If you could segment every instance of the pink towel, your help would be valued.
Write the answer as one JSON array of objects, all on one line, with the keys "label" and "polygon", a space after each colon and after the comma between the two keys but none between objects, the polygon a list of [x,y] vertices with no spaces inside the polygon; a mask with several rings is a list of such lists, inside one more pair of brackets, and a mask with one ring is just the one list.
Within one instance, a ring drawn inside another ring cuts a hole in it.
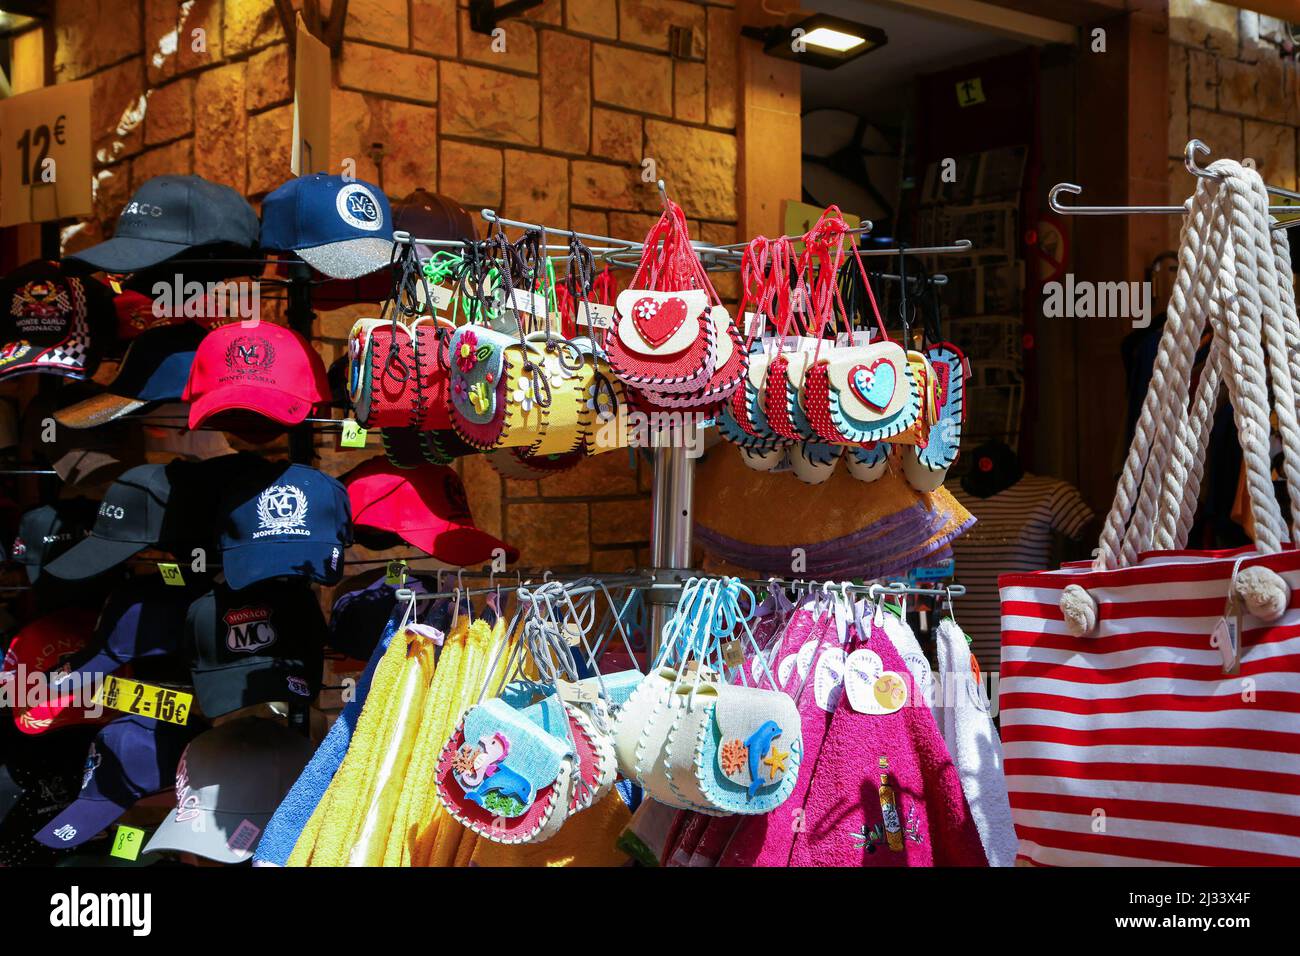
[{"label": "pink towel", "polygon": [[[810,611],[797,611],[783,638],[781,648],[775,657],[776,676],[780,687],[795,696],[801,718],[803,745],[798,781],[790,797],[772,813],[740,820],[726,819],[714,821],[700,843],[710,845],[725,841],[725,847],[717,865],[747,867],[757,866],[788,867],[797,831],[805,826],[804,803],[817,773],[816,769],[832,714],[817,704],[813,678],[817,657],[827,642],[836,643],[835,616],[828,611],[820,620],[814,620]],[[816,641],[817,651],[809,661],[806,680],[800,677],[797,666],[780,667],[786,658],[797,654],[807,641]]]},{"label": "pink towel", "polygon": [[[812,774],[803,810],[803,825],[795,835],[788,861],[792,866],[987,866],[987,860],[955,767],[928,706],[911,696],[900,710],[884,715],[863,714],[851,708],[847,693],[841,695]],[[848,651],[864,646],[878,654],[886,670],[907,676],[908,668],[884,631],[871,625],[871,640],[863,644],[852,629]],[[896,817],[892,846],[886,825],[883,804],[891,804]],[[887,782],[882,788],[880,758],[888,761]]]}]

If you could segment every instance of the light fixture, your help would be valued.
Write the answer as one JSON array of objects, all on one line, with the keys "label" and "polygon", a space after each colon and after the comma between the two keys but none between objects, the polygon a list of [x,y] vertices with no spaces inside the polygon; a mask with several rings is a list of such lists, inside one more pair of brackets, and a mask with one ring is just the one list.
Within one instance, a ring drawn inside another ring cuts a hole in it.
[{"label": "light fixture", "polygon": [[792,26],[742,27],[742,34],[762,42],[765,54],[825,69],[833,69],[885,45],[888,39],[885,31],[879,28],[819,12]]},{"label": "light fixture", "polygon": [[48,18],[50,14],[49,4],[43,0],[4,0],[0,13],[0,37],[20,32],[34,25],[42,19]]}]

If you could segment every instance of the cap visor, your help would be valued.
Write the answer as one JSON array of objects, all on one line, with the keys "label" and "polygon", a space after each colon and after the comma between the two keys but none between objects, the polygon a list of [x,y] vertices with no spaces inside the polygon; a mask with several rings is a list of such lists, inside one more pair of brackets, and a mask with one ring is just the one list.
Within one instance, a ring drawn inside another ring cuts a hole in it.
[{"label": "cap visor", "polygon": [[44,704],[15,710],[14,721],[18,729],[27,735],[37,735],[71,725],[100,723],[113,715],[105,706],[90,703],[102,690],[104,675],[116,673],[125,666],[123,662],[101,650],[51,687],[51,697],[58,696]]},{"label": "cap visor", "polygon": [[71,485],[108,482],[114,479],[122,472],[126,470],[128,466],[112,454],[95,450],[72,449],[61,456],[50,465],[65,483]]},{"label": "cap visor", "polygon": [[[45,363],[38,362],[34,359],[9,365],[0,370],[0,380],[5,380],[31,374],[46,374],[79,381],[86,378],[86,368],[83,362],[77,362],[73,364]],[[46,354],[45,350],[41,350],[38,355]]]},{"label": "cap visor", "polygon": [[444,529],[404,529],[397,531],[406,541],[440,561],[459,566],[483,563],[491,559],[496,549],[503,549],[508,562],[515,562],[519,556],[518,549],[477,528],[464,526],[454,527]]},{"label": "cap visor", "polygon": [[[179,822],[174,811],[162,822],[143,849],[142,853],[173,852],[190,853],[225,864],[235,864],[244,862],[251,858],[261,836],[270,820],[272,813],[245,813],[201,810],[197,817]],[[233,849],[231,843],[237,839],[242,849]]]},{"label": "cap visor", "polygon": [[233,590],[240,590],[258,582],[284,576],[306,577],[323,584],[334,585],[342,579],[344,562],[343,558],[344,544],[336,542],[305,542],[281,542],[253,543],[222,551],[222,564],[227,583]]},{"label": "cap visor", "polygon": [[45,570],[49,575],[66,580],[82,580],[97,576],[115,567],[148,547],[148,543],[110,540],[96,535],[91,534],[45,566]]},{"label": "cap visor", "polygon": [[188,424],[191,430],[198,428],[214,416],[222,412],[237,410],[254,412],[285,426],[294,426],[302,423],[312,408],[311,403],[277,389],[244,385],[221,387],[205,394],[191,405]]},{"label": "cap visor", "polygon": [[[101,832],[123,815],[129,808],[105,799],[84,797],[76,800],[33,837],[39,844],[55,849],[66,849],[80,846]],[[65,839],[55,834],[69,826],[72,831]]]},{"label": "cap visor", "polygon": [[336,279],[355,279],[389,266],[391,262],[394,244],[392,240],[378,237],[363,237],[309,248],[295,250],[296,254],[319,272]]},{"label": "cap visor", "polygon": [[116,237],[99,244],[69,255],[65,259],[85,263],[100,271],[117,273],[134,272],[159,264],[191,248],[183,244],[128,237]]},{"label": "cap visor", "polygon": [[92,428],[112,421],[146,406],[148,402],[106,392],[55,412],[53,416],[57,423],[70,428],[79,429]]},{"label": "cap visor", "polygon": [[256,658],[238,664],[204,670],[192,669],[192,680],[203,714],[210,718],[216,718],[240,709],[258,704],[303,698],[289,689],[288,678],[297,677],[310,686],[302,661],[273,658]]}]

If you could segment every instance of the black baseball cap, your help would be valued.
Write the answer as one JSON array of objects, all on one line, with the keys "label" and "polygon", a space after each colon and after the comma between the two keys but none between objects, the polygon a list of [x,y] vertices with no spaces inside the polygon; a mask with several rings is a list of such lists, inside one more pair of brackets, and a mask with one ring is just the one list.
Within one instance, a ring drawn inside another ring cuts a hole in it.
[{"label": "black baseball cap", "polygon": [[197,247],[228,245],[247,251],[256,248],[260,226],[256,213],[243,197],[228,186],[211,182],[194,175],[162,175],[150,179],[141,185],[121,212],[113,238],[67,257],[96,269],[113,273],[133,273],[156,265]]},{"label": "black baseball cap", "polygon": [[141,465],[124,472],[107,490],[99,506],[95,523],[90,535],[45,567],[52,576],[69,580],[82,580],[105,572],[152,546],[173,553],[184,553],[188,545],[208,545],[212,523],[209,479],[206,471],[200,463],[177,460],[165,465],[155,464]]},{"label": "black baseball cap", "polygon": [[100,352],[110,334],[113,309],[109,289],[95,279],[70,276],[58,263],[34,259],[0,279],[0,378],[32,373],[46,373],[73,379],[88,378],[98,365]]},{"label": "black baseball cap", "polygon": [[91,428],[159,403],[181,400],[197,348],[206,331],[193,321],[155,327],[140,334],[129,346],[115,377],[104,391],[54,413],[55,420],[61,425],[77,429]]},{"label": "black baseball cap", "polygon": [[327,626],[315,592],[304,583],[265,582],[237,591],[220,584],[191,603],[185,622],[186,638],[193,650],[192,680],[200,707],[207,717],[218,717],[249,706],[276,701],[315,699],[320,687]]},{"label": "black baseball cap", "polygon": [[129,469],[146,462],[144,433],[139,423],[115,421],[93,430],[70,429],[60,425],[54,417],[59,407],[95,396],[102,388],[92,381],[65,382],[56,390],[36,395],[24,411],[22,423],[23,448],[31,449],[37,459],[47,462],[63,481],[65,489],[75,487],[94,488],[108,484]]},{"label": "black baseball cap", "polygon": [[41,577],[44,566],[68,550],[87,536],[95,522],[98,508],[97,503],[85,498],[68,498],[28,511],[21,516],[18,532],[10,552],[13,561],[25,567],[28,579],[33,584]]},{"label": "black baseball cap", "polygon": [[33,840],[34,835],[76,798],[81,785],[87,752],[96,733],[94,726],[81,726],[67,729],[39,740],[10,737],[3,741],[3,757],[0,761],[0,867],[47,864],[55,858],[53,853]]}]

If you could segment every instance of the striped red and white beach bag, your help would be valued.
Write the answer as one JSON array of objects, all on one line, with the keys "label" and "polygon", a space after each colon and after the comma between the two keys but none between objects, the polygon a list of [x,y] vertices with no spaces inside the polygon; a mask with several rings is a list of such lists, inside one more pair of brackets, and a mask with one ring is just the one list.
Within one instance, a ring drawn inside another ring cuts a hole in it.
[{"label": "striped red and white beach bag", "polygon": [[[1300,508],[1300,433],[1295,402],[1300,386],[1300,339],[1285,231],[1268,229],[1267,194],[1257,173],[1232,161],[1217,161],[1187,204],[1177,280],[1151,384],[1095,561],[1047,572],[1005,575],[1000,579],[1003,635],[1000,698],[1005,767],[1021,861],[1047,865],[1295,865],[1300,862],[1300,552],[1292,550]],[[1186,551],[1214,408],[1221,390],[1227,390],[1241,442],[1255,529],[1255,547],[1236,552]],[[1293,508],[1289,528],[1275,495],[1270,457],[1270,410],[1283,438],[1279,470]],[[1213,334],[1205,368],[1193,375],[1194,356],[1207,323]]]}]

